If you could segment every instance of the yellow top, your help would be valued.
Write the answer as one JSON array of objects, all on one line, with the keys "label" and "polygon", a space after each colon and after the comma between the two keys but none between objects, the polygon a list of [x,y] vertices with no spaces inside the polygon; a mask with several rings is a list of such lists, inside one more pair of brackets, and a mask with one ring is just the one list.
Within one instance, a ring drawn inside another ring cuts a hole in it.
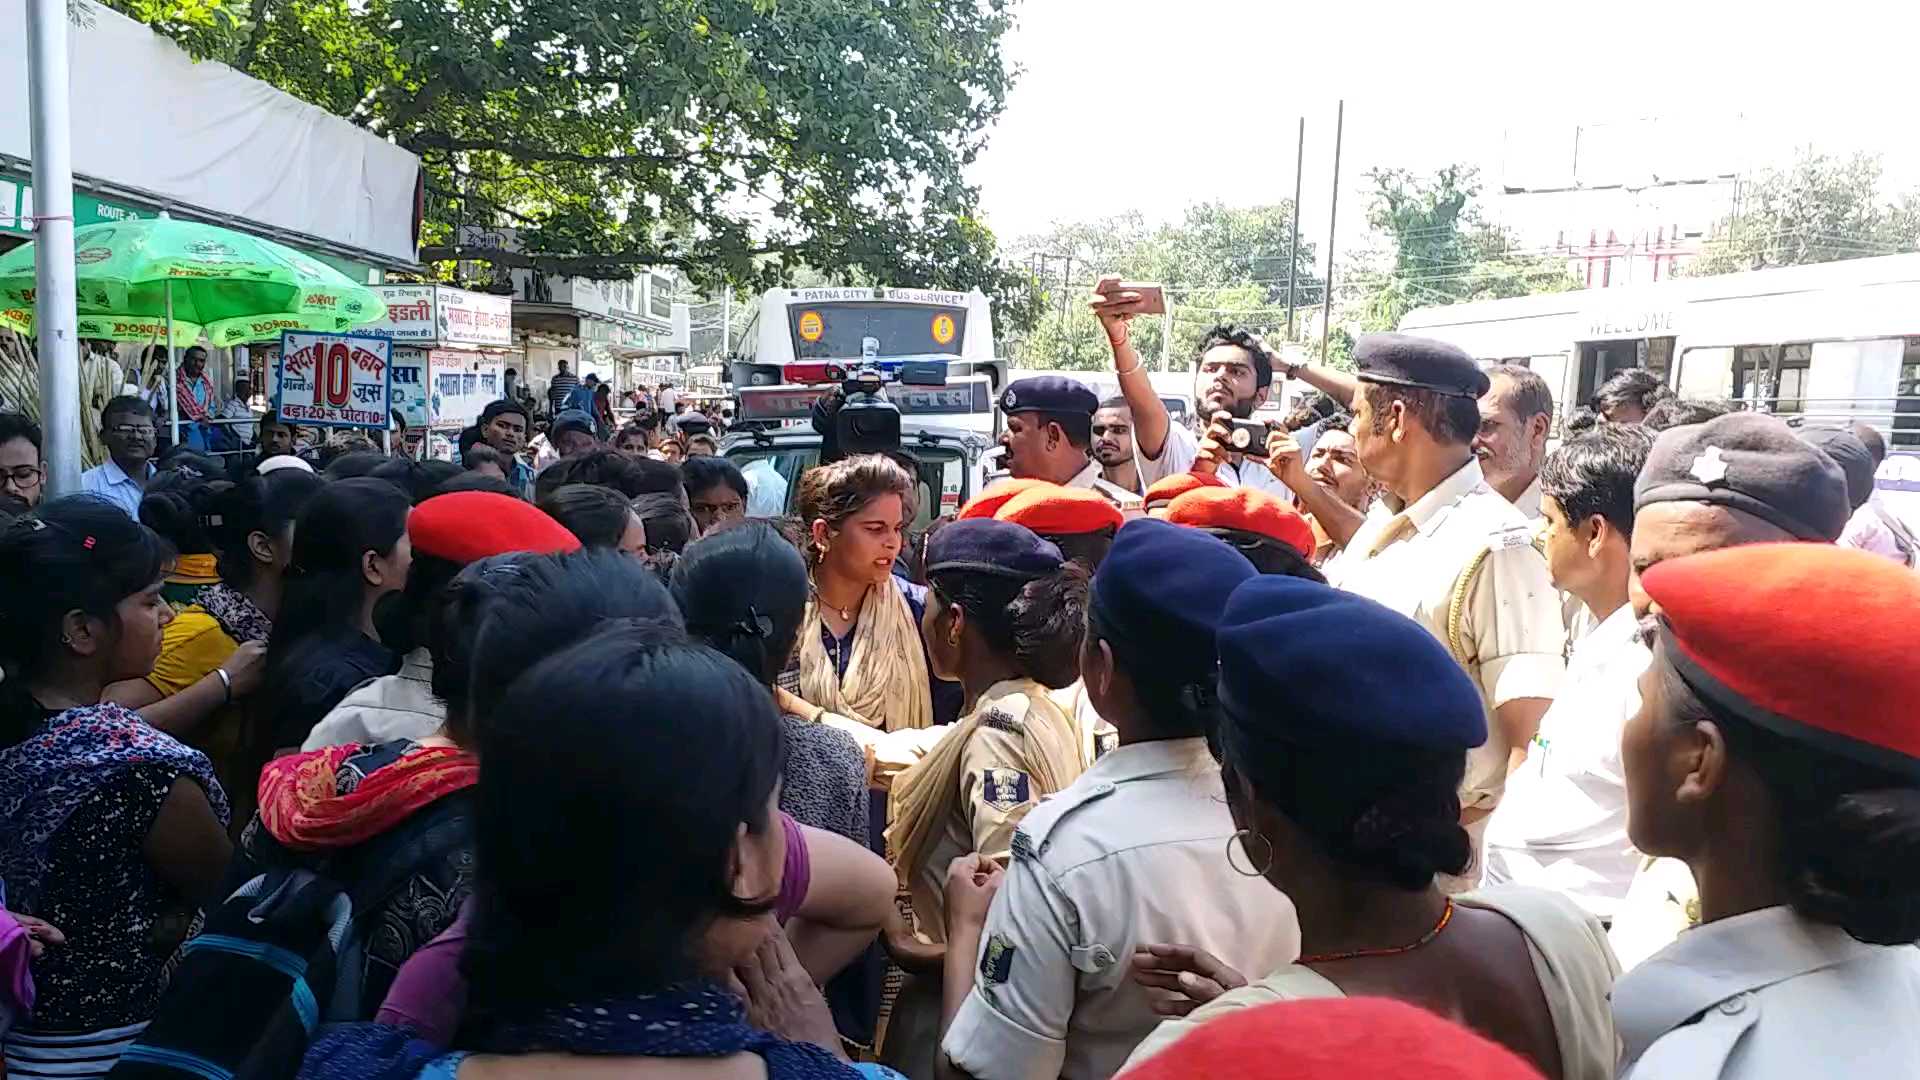
[{"label": "yellow top", "polygon": [[[230,659],[240,646],[213,617],[197,604],[182,609],[164,629],[160,654],[145,680],[165,698],[184,691]],[[219,709],[181,741],[209,755],[217,780],[230,799],[236,832],[253,813],[256,776],[245,757],[245,716],[241,702]]]},{"label": "yellow top", "polygon": [[145,679],[163,696],[171,696],[186,689],[221,665],[237,651],[238,645],[211,615],[198,605],[184,607],[164,629],[161,649],[153,670]]}]

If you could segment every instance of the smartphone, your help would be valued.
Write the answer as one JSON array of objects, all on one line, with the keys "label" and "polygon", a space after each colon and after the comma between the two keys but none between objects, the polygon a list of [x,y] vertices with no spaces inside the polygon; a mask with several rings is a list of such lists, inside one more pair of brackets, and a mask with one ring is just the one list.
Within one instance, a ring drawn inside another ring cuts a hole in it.
[{"label": "smartphone", "polygon": [[1124,292],[1138,293],[1140,297],[1128,307],[1128,313],[1153,315],[1162,314],[1166,311],[1163,285],[1158,284],[1119,283],[1105,293],[1109,296]]},{"label": "smartphone", "polygon": [[1267,442],[1270,428],[1263,421],[1235,419],[1231,422],[1227,441],[1229,449],[1246,457],[1264,460],[1268,457]]}]

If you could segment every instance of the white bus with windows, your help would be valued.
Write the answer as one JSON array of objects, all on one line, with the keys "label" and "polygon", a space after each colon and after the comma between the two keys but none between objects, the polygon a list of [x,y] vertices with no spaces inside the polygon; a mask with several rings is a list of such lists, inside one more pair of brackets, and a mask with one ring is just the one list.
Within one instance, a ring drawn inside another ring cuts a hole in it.
[{"label": "white bus with windows", "polygon": [[1484,362],[1508,362],[1528,367],[1545,377],[1563,415],[1589,402],[1599,384],[1620,370],[1640,366],[1656,373],[1682,398],[1728,404],[1736,408],[1770,412],[1797,423],[1867,423],[1885,435],[1891,455],[1881,468],[1878,485],[1910,520],[1920,520],[1920,253],[1659,282],[1641,286],[1585,290],[1418,309],[1402,317],[1400,330],[1453,343]]},{"label": "white bus with windows", "polygon": [[[788,483],[790,510],[801,475],[819,461],[819,440],[808,423],[812,403],[832,386],[861,371],[878,371],[885,383],[885,396],[900,410],[902,450],[917,462],[919,487],[914,526],[922,530],[934,516],[955,510],[985,483],[982,459],[999,435],[998,393],[1007,380],[1007,363],[995,357],[991,307],[983,293],[901,288],[837,287],[767,289],[724,371],[736,399],[735,430],[721,452],[744,467],[764,458]],[[944,369],[944,384],[929,385],[924,375],[932,368]]]}]

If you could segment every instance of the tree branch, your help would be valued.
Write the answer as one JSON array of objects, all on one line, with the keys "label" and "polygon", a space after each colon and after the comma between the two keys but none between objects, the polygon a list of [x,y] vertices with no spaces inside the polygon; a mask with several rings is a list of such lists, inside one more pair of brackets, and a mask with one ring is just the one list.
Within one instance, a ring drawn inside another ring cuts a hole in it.
[{"label": "tree branch", "polygon": [[[687,269],[712,265],[714,260],[710,255],[670,254],[658,251],[579,255],[517,252],[490,246],[466,246],[454,244],[422,246],[418,255],[420,262],[461,261],[485,262],[498,267],[531,269],[545,274],[615,280],[639,268],[650,266],[671,266]],[[740,253],[749,258],[800,251],[799,245],[781,244],[746,250]]]},{"label": "tree branch", "polygon": [[693,164],[694,155],[663,156],[637,152],[614,155],[592,155],[515,143],[487,140],[457,140],[440,133],[422,133],[402,143],[412,150],[434,149],[449,152],[495,152],[520,160],[549,161],[591,165]]},{"label": "tree branch", "polygon": [[[383,120],[377,117],[367,125],[368,130],[381,134],[392,134],[398,132],[427,111],[448,88],[446,79],[436,77],[429,80],[414,97],[390,117]],[[400,138],[401,145],[408,146],[408,140]]]},{"label": "tree branch", "polygon": [[234,67],[241,72],[248,74],[257,56],[260,42],[263,33],[266,10],[270,0],[252,0],[249,12],[249,26],[246,38],[237,56]]}]

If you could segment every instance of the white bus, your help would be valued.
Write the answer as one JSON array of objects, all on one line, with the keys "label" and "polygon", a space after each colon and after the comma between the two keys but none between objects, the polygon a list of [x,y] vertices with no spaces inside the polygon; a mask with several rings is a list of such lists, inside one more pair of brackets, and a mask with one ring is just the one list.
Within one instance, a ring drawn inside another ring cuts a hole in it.
[{"label": "white bus", "polygon": [[770,388],[781,388],[783,399],[808,387],[821,388],[858,369],[872,367],[891,379],[905,362],[943,362],[947,372],[946,388],[888,386],[888,393],[901,408],[906,426],[922,423],[963,430],[990,440],[998,434],[994,404],[1006,376],[1006,362],[995,359],[991,306],[980,290],[965,292],[879,287],[825,287],[767,290],[726,371],[742,401],[768,395]]},{"label": "white bus", "polygon": [[1894,449],[1920,450],[1920,253],[1608,288],[1418,309],[1401,319],[1400,330],[1456,344],[1482,361],[1521,363],[1545,376],[1563,413],[1588,403],[1598,385],[1619,370],[1641,366],[1657,373],[1683,398],[1720,402],[1814,422],[1867,422],[1881,431]]}]

